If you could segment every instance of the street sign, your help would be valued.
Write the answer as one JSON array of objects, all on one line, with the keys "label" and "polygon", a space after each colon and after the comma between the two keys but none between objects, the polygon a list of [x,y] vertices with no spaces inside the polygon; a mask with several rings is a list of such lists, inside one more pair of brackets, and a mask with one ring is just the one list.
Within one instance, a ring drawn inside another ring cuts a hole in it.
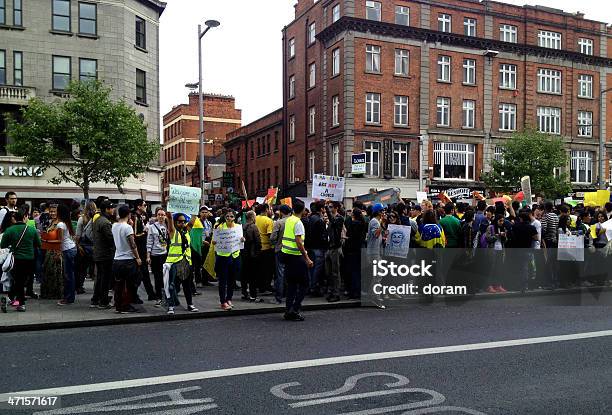
[{"label": "street sign", "polygon": [[212,183],[212,187],[215,188],[221,188],[221,181],[213,181]]},{"label": "street sign", "polygon": [[234,188],[232,187],[227,187],[227,192],[230,194],[234,193]]},{"label": "street sign", "polygon": [[352,162],[352,168],[351,170],[352,174],[366,174],[366,154],[364,153],[360,153],[358,154],[352,154],[352,158],[351,156]]},{"label": "street sign", "polygon": [[230,172],[223,172],[223,187],[229,187],[233,186],[234,182],[234,173]]}]

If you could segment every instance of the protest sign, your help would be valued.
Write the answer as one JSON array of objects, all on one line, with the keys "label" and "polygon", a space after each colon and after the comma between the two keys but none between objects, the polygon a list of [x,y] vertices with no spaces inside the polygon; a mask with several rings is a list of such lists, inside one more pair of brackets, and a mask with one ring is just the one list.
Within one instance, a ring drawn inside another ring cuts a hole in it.
[{"label": "protest sign", "polygon": [[258,197],[255,199],[256,203],[261,204],[263,204],[265,202],[265,198],[263,197]]},{"label": "protest sign", "polygon": [[175,185],[170,185],[168,204],[167,208],[169,212],[191,214],[198,214],[201,198],[201,189],[199,188],[190,187]]},{"label": "protest sign", "polygon": [[269,188],[265,197],[264,203],[271,205],[277,204],[276,203],[277,199],[278,188]]},{"label": "protest sign", "polygon": [[597,190],[597,200],[598,206],[603,207],[604,207],[606,203],[610,202],[610,191],[608,190]]},{"label": "protest sign", "polygon": [[384,252],[386,256],[405,258],[408,256],[409,247],[411,231],[411,227],[408,226],[389,224],[388,229],[387,243]]},{"label": "protest sign", "polygon": [[525,176],[521,178],[521,189],[524,195],[524,199],[529,206],[532,202],[531,185],[529,176]]},{"label": "protest sign", "polygon": [[423,201],[427,199],[427,192],[423,192],[417,191],[416,194],[416,199],[419,204]]},{"label": "protest sign", "polygon": [[243,236],[243,230],[241,225],[235,225],[231,228],[223,229],[218,228],[213,231],[213,238],[215,250],[216,253],[232,253],[243,248],[243,243],[241,240]]},{"label": "protest sign", "polygon": [[374,192],[359,196],[355,197],[355,202],[360,202],[367,206],[373,205],[377,203],[380,203],[387,206],[392,204],[399,203],[400,199],[400,194],[399,189],[390,188],[382,191]]},{"label": "protest sign", "polygon": [[582,236],[578,235],[572,235],[560,234],[558,241],[558,261],[563,261],[584,262],[584,240]]},{"label": "protest sign", "polygon": [[314,199],[338,201],[342,203],[344,195],[344,178],[342,177],[314,174],[313,177],[312,193],[311,197]]},{"label": "protest sign", "polygon": [[292,208],[292,198],[290,197],[286,197],[288,198],[281,199],[280,203],[282,204],[280,205],[286,205]]},{"label": "protest sign", "polygon": [[599,206],[598,201],[598,196],[597,192],[585,192],[584,195],[584,206],[587,207],[597,207]]}]

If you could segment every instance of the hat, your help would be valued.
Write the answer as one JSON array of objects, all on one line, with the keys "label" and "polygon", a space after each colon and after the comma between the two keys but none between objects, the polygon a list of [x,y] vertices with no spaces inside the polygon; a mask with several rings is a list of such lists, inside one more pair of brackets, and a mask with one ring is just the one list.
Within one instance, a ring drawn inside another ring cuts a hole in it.
[{"label": "hat", "polygon": [[280,206],[280,212],[286,215],[290,214],[292,211],[291,207],[285,204],[284,204]]},{"label": "hat", "polygon": [[113,204],[109,199],[103,201],[100,207],[101,211],[103,212],[108,209],[113,209],[116,207],[114,203]]},{"label": "hat", "polygon": [[381,203],[377,203],[372,206],[372,213],[375,214],[380,212],[384,210],[384,205],[381,204]]},{"label": "hat", "polygon": [[208,206],[204,205],[202,205],[199,210],[200,211],[207,210],[205,211],[210,211],[210,208]]}]

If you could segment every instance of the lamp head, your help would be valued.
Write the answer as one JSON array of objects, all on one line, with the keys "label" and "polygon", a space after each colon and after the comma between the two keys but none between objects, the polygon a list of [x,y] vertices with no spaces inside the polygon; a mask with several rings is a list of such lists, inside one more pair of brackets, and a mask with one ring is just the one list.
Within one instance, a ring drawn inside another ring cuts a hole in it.
[{"label": "lamp head", "polygon": [[220,22],[216,20],[207,20],[205,23],[206,26],[210,28],[214,28],[220,26]]}]

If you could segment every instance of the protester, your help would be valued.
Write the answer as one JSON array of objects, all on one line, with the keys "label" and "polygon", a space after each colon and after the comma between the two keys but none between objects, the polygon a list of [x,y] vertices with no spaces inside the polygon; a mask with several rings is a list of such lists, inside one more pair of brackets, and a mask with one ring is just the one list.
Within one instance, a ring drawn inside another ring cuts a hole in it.
[{"label": "protester", "polygon": [[340,300],[340,269],[342,250],[344,223],[343,217],[339,213],[341,206],[340,202],[334,201],[327,204],[327,215],[329,219],[327,229],[329,243],[325,258],[325,269],[327,277],[327,302],[336,302]]},{"label": "protester", "polygon": [[143,264],[139,254],[135,239],[133,227],[129,225],[130,217],[130,210],[128,205],[123,205],[118,208],[118,221],[112,225],[112,232],[115,248],[116,246],[112,270],[115,284],[114,291],[114,300],[116,312],[122,314],[139,312],[132,304],[136,301],[133,288],[136,284],[138,276],[139,268]]},{"label": "protester", "polygon": [[94,292],[90,304],[91,308],[107,309],[111,308],[110,303],[110,299],[108,293],[113,283],[113,265],[115,254],[115,244],[112,229],[112,223],[115,219],[114,211],[115,207],[109,200],[101,199],[100,212],[96,213],[92,219],[93,247],[93,259],[95,263],[96,271],[96,279],[94,285]]},{"label": "protester", "polygon": [[[232,252],[222,252],[217,249],[217,241],[214,234],[212,242],[215,247],[215,273],[217,274],[220,305],[222,309],[228,311],[233,308],[232,300],[235,281],[240,272],[240,250],[236,250]],[[228,211],[215,229],[221,231],[231,229],[238,225],[235,222],[235,215],[233,211]],[[257,269],[256,273],[261,272]],[[245,241],[243,236],[242,241]]]},{"label": "protester", "polygon": [[6,212],[17,212],[17,203],[18,199],[15,192],[10,191],[5,194],[5,205],[0,208],[0,224],[2,224],[5,218]]},{"label": "protester", "polygon": [[275,289],[273,304],[280,305],[285,297],[285,267],[283,261],[281,260],[282,252],[282,238],[284,233],[285,225],[287,218],[291,216],[293,210],[287,205],[282,205],[279,209],[279,219],[274,224],[273,231],[270,238],[272,244],[274,244],[276,265],[275,274],[274,291]]},{"label": "protester", "polygon": [[273,228],[273,222],[270,217],[270,209],[268,204],[262,204],[257,207],[256,212],[257,213],[256,224],[260,234],[262,248],[261,249],[259,264],[259,288],[262,294],[266,292],[272,292],[271,284],[273,279],[274,269],[274,251],[270,242],[270,238]]},{"label": "protester", "polygon": [[260,270],[261,239],[258,228],[255,223],[256,219],[255,212],[249,210],[246,214],[246,223],[242,225],[245,242],[242,257],[243,262],[241,267],[242,275],[241,279],[242,299],[257,303],[265,301],[257,296],[257,274],[256,270]]},{"label": "protester", "polygon": [[192,300],[191,273],[191,265],[192,265],[189,229],[195,221],[195,216],[190,220],[188,225],[188,215],[181,213],[172,214],[168,211],[168,231],[170,244],[166,261],[168,268],[168,314],[174,314],[176,306],[180,305],[177,294],[179,286],[182,286],[183,291],[187,305],[186,311],[193,312],[199,311],[193,304]]},{"label": "protester", "polygon": [[94,274],[95,264],[93,258],[93,218],[97,211],[96,202],[90,201],[86,205],[82,215],[78,219],[74,238],[77,245],[79,258],[79,266],[76,273],[77,277],[77,292],[84,293],[84,282],[86,278],[95,279]]},{"label": "protester", "polygon": [[166,212],[159,206],[155,211],[155,220],[148,225],[147,240],[147,262],[150,266],[154,277],[154,285],[156,300],[155,306],[158,307],[162,306],[164,297],[163,290],[164,290],[163,275],[163,265],[166,261],[169,243],[169,236],[167,228],[167,221]]},{"label": "protester", "polygon": [[447,243],[445,247],[452,248],[456,248],[460,246],[460,241],[462,238],[461,234],[462,230],[460,221],[455,215],[456,213],[454,204],[449,203],[444,206],[445,216],[440,220],[440,224],[444,231],[446,238]]},{"label": "protester", "polygon": [[325,282],[325,260],[329,244],[327,225],[329,221],[325,207],[325,201],[318,201],[311,204],[311,214],[308,221],[307,227],[305,227],[308,237],[304,242],[310,257],[314,262],[313,267],[309,269],[309,294],[313,297],[319,297],[323,295],[322,289]]},{"label": "protester", "polygon": [[76,285],[75,279],[77,248],[74,239],[74,230],[72,225],[70,209],[66,205],[60,204],[57,208],[57,237],[61,244],[61,248],[63,268],[63,298],[56,304],[59,306],[69,305],[75,303]]},{"label": "protester", "polygon": [[498,213],[495,218],[492,224],[488,226],[485,235],[488,246],[492,251],[492,263],[488,277],[488,284],[486,292],[491,293],[503,293],[507,291],[502,285],[502,282],[499,280],[498,275],[504,267],[504,248],[507,241],[507,230],[505,226],[505,219],[503,214]]},{"label": "protester", "polygon": [[147,205],[145,201],[138,198],[135,202],[135,209],[132,215],[132,223],[135,241],[138,249],[139,256],[142,260],[139,266],[139,272],[133,286],[130,287],[132,297],[137,305],[143,303],[138,294],[138,289],[142,282],[147,293],[147,301],[153,301],[157,300],[154,289],[151,283],[150,277],[149,266],[145,260],[147,253],[147,227],[149,220],[147,209]]},{"label": "protester", "polygon": [[359,299],[361,296],[361,260],[362,248],[364,248],[366,236],[368,230],[368,226],[362,212],[359,208],[354,207],[351,213],[351,217],[347,227],[347,239],[343,248],[343,252],[345,256],[350,280],[350,284],[348,292],[349,299]]},{"label": "protester", "polygon": [[61,241],[57,227],[58,223],[57,210],[57,205],[54,204],[49,207],[49,220],[46,228],[41,234],[42,248],[45,252],[45,256],[43,266],[44,279],[41,283],[40,297],[44,299],[51,299],[56,300],[63,299],[64,283],[63,261],[61,248],[62,246]]}]

